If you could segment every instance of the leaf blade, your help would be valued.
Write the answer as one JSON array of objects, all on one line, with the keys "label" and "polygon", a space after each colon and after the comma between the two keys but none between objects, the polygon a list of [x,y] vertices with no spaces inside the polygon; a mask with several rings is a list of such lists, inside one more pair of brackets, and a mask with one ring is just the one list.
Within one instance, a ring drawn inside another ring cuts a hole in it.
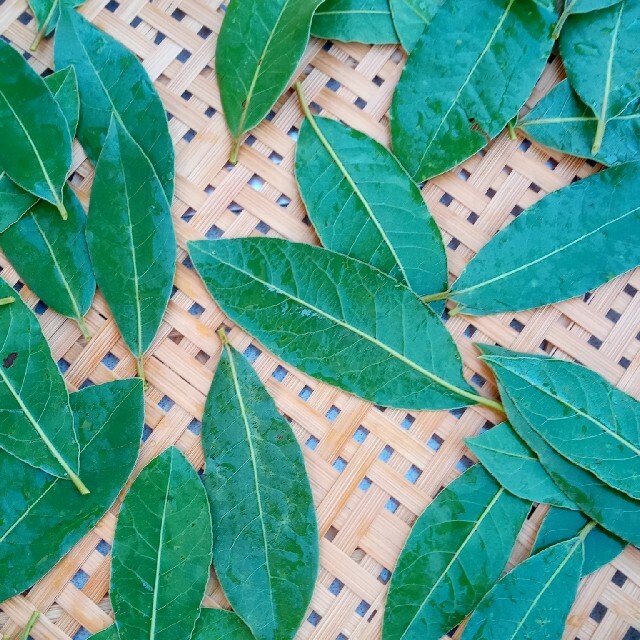
[{"label": "leaf blade", "polygon": [[254,636],[238,615],[230,611],[219,609],[202,608],[192,638],[194,640],[254,640]]},{"label": "leaf blade", "polygon": [[0,171],[0,234],[18,221],[39,199],[38,197],[24,190],[17,185],[4,173]]},{"label": "leaf blade", "polygon": [[44,81],[59,106],[68,126],[71,139],[75,137],[79,118],[80,102],[77,79],[74,67],[70,67],[58,71],[46,77]]},{"label": "leaf blade", "polygon": [[400,41],[406,52],[409,53],[413,50],[425,29],[431,21],[442,4],[445,0],[389,0],[390,9],[394,25]]}]

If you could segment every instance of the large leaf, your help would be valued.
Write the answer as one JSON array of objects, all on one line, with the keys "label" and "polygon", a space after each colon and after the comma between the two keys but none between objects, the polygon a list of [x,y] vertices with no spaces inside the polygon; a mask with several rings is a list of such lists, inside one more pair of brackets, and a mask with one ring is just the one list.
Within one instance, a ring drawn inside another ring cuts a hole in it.
[{"label": "large leaf", "polygon": [[[460,304],[465,314],[480,315],[533,308],[581,295],[640,264],[638,249],[640,238],[640,161],[614,167],[573,184],[547,196],[532,206],[489,241],[469,264],[452,287],[450,297]],[[427,296],[427,301],[442,296]]]},{"label": "large leaf", "polygon": [[530,94],[543,69],[552,47],[551,29],[556,13],[545,9],[531,0],[447,0],[437,12],[412,51],[395,92],[391,109],[391,129],[393,149],[397,157],[418,182],[446,171],[471,156],[487,144],[487,139],[495,137],[518,112]]},{"label": "large leaf", "polygon": [[560,49],[565,69],[572,85],[583,102],[591,108],[598,119],[592,152],[596,154],[600,148],[608,121],[621,114],[630,103],[640,96],[640,76],[637,72],[638,60],[640,53],[640,4],[635,0],[624,0],[616,5],[596,11],[570,16],[562,30],[560,41]]},{"label": "large leaf", "polygon": [[0,234],[4,231],[18,220],[38,201],[38,197],[22,189],[17,185],[4,173],[0,171]]},{"label": "large leaf", "polygon": [[222,104],[228,126],[234,139],[231,160],[235,163],[243,135],[261,122],[288,85],[302,56],[310,35],[310,28],[313,14],[323,0],[273,0],[266,2],[259,0],[231,0],[226,11],[216,46],[216,71]]},{"label": "large leaf", "polygon": [[609,120],[601,147],[597,153],[592,153],[592,145],[597,126],[597,119],[590,108],[583,104],[572,89],[568,81],[564,80],[536,105],[537,106],[518,122],[518,126],[524,133],[545,146],[573,155],[592,159],[609,166],[640,159],[640,100],[633,101],[620,115]]},{"label": "large leaf", "polygon": [[233,608],[251,629],[257,640],[286,640],[295,636],[311,599],[319,566],[318,532],[311,491],[300,447],[289,424],[277,411],[274,403],[251,366],[224,338],[224,347],[207,401],[203,419],[203,446],[205,454],[205,487],[211,503],[214,533],[213,556],[217,576]]},{"label": "large leaf", "polygon": [[71,138],[75,138],[79,117],[79,110],[80,106],[77,79],[74,67],[71,66],[58,71],[46,77],[44,81],[61,110],[67,122]]},{"label": "large leaf", "polygon": [[[579,512],[560,508],[552,507],[546,516],[538,532],[532,552],[535,553],[550,546],[575,537],[588,525],[589,519]],[[620,554],[625,547],[625,543],[597,525],[589,532],[584,541],[584,563],[582,569],[582,576],[585,576],[597,570],[611,561]]]},{"label": "large leaf", "polygon": [[140,380],[130,379],[89,387],[71,395],[70,400],[81,449],[81,462],[83,477],[92,493],[82,497],[70,483],[29,466],[0,450],[0,467],[2,471],[2,491],[0,495],[0,591],[0,602],[27,589],[46,573],[83,537],[93,528],[111,506],[129,477],[137,458],[144,418],[144,400],[142,386]]},{"label": "large leaf", "polygon": [[445,0],[389,0],[390,9],[394,25],[400,41],[404,49],[409,53],[412,51],[426,27],[431,21],[442,4]]},{"label": "large leaf", "polygon": [[529,510],[531,504],[507,493],[480,465],[475,465],[439,493],[415,524],[402,552],[392,579],[385,611],[383,640],[438,640],[472,611],[499,578],[508,560],[517,536]]},{"label": "large leaf", "polygon": [[71,163],[72,156],[71,137],[64,115],[46,84],[19,53],[4,41],[0,41],[0,119],[3,124],[3,136],[5,141],[0,147],[0,169],[22,188],[39,197],[55,204],[63,218],[67,216],[62,201],[62,191]]},{"label": "large leaf", "polygon": [[275,239],[247,238],[234,240],[189,242],[188,246],[192,260],[208,288],[225,313],[277,354],[306,373],[378,404],[413,409],[444,409],[482,403],[497,406],[493,401],[475,395],[462,376],[461,362],[455,344],[437,316],[408,289],[369,265],[324,249]]},{"label": "large leaf", "polygon": [[528,640],[533,638],[558,639],[562,637],[567,617],[576,595],[583,562],[583,541],[581,536],[555,545],[533,556],[507,574],[486,596],[473,614],[462,635],[460,640]]},{"label": "large leaf", "polygon": [[35,17],[38,31],[30,50],[35,50],[38,46],[43,37],[50,35],[54,31],[60,16],[60,9],[61,5],[66,7],[73,8],[82,5],[87,0],[28,0],[29,5]]},{"label": "large leaf", "polygon": [[202,608],[195,629],[193,633],[192,640],[254,640],[254,636],[238,615],[230,611],[219,609]]},{"label": "large leaf", "polygon": [[161,323],[171,292],[175,270],[176,246],[170,210],[161,185],[144,153],[114,117],[96,170],[87,225],[88,246],[98,285],[112,312],[125,341],[138,360],[139,374],[144,377],[142,360]]},{"label": "large leaf", "polygon": [[174,188],[174,152],[164,108],[149,77],[135,55],[121,44],[95,27],[75,11],[65,5],[62,9],[55,41],[55,64],[57,69],[73,65],[77,74],[81,107],[77,135],[92,162],[96,164],[106,140],[112,117],[132,136],[154,169],[169,202],[172,200]]},{"label": "large leaf", "polygon": [[118,520],[114,539],[110,596],[120,637],[130,640],[189,640],[195,627],[209,574],[212,541],[210,513],[206,494],[197,473],[179,450],[172,446],[156,458],[142,471],[131,487],[124,500]]},{"label": "large leaf", "polygon": [[327,248],[368,263],[407,285],[419,296],[447,288],[447,262],[440,230],[428,210],[419,189],[396,159],[378,142],[333,120],[314,118],[304,104],[308,115],[301,128],[296,155],[296,175],[305,206],[323,244]]},{"label": "large leaf", "polygon": [[356,41],[371,44],[388,44],[397,43],[398,39],[391,16],[389,5],[389,0],[325,0],[318,8],[314,15],[311,27],[311,34],[317,37],[346,42]]},{"label": "large leaf", "polygon": [[85,237],[86,217],[84,210],[68,184],[64,191],[64,203],[69,216],[67,221],[61,220],[52,205],[42,200],[37,203],[17,222],[0,235],[0,247],[25,283],[45,303],[60,314],[76,319],[86,337],[89,333],[83,318],[91,304],[96,286]]},{"label": "large leaf", "polygon": [[465,440],[466,444],[492,476],[511,493],[531,502],[546,503],[572,509],[576,508],[573,503],[555,484],[530,448],[514,432],[507,422],[498,425],[477,437]]}]

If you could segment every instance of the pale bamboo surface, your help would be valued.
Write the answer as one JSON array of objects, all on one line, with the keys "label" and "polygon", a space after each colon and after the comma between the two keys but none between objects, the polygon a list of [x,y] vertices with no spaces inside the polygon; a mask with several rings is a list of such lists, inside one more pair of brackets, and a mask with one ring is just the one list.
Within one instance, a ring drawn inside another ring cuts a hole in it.
[{"label": "pale bamboo surface", "polygon": [[[278,101],[271,119],[262,123],[241,150],[238,166],[227,165],[230,144],[213,70],[216,39],[225,12],[221,0],[88,0],[81,13],[137,53],[156,85],[168,112],[177,155],[176,199],[172,205],[180,253],[175,288],[163,325],[147,357],[146,431],[137,470],[167,447],[176,443],[198,469],[203,464],[198,425],[221,348],[215,330],[222,324],[230,326],[191,267],[184,248],[188,239],[266,235],[317,244],[294,181],[295,138],[302,115],[292,89]],[[256,357],[254,365],[282,412],[289,418],[302,445],[313,487],[321,535],[322,566],[314,598],[297,638],[320,640],[379,640],[388,580],[412,523],[438,492],[474,460],[462,440],[501,418],[487,409],[420,413],[381,409],[307,377],[272,356],[242,331],[234,327],[229,336],[234,346]],[[489,370],[477,359],[473,342],[495,342],[514,349],[578,360],[637,398],[640,394],[640,269],[618,278],[587,297],[524,313],[474,318],[458,316],[446,322],[464,356],[467,377],[486,395],[496,396]],[[423,187],[424,197],[444,232],[452,278],[458,275],[473,254],[518,213],[548,193],[598,170],[589,163],[542,148],[519,135],[515,142],[503,133],[485,151]],[[34,640],[82,640],[112,623],[108,596],[110,553],[117,514],[116,508],[46,576],[28,592],[0,604],[0,632],[15,638],[35,608],[45,613],[32,632]],[[299,70],[308,99],[329,115],[388,144],[387,111],[406,56],[396,47],[311,41]],[[25,286],[19,292],[37,312],[56,359],[64,361],[69,389],[134,376],[136,367],[100,294],[87,317],[94,338],[87,343],[74,323],[45,308]],[[640,551],[630,547],[611,564],[583,581],[565,636],[565,640],[638,640],[640,636]],[[0,0],[0,33],[22,51],[27,50],[36,30],[25,0]],[[72,183],[86,207],[94,170],[76,142]],[[545,508],[539,508],[525,525],[513,559],[526,558]],[[550,64],[531,99],[529,107],[563,75],[558,61]],[[39,73],[52,67],[52,42],[48,39],[29,60]],[[213,576],[205,605],[225,606],[224,598]],[[14,286],[20,279],[1,254],[2,277]]]}]

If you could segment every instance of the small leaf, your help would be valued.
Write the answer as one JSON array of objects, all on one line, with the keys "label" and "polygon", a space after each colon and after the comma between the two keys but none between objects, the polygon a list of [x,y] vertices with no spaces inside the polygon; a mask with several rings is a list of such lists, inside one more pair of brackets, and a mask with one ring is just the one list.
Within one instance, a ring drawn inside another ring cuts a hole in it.
[{"label": "small leaf", "polygon": [[493,477],[510,492],[525,500],[532,502],[553,504],[571,509],[577,508],[553,482],[531,449],[514,433],[509,424],[505,422],[494,427],[477,437],[464,440],[467,445]]},{"label": "small leaf", "polygon": [[530,508],[530,504],[507,493],[480,465],[476,465],[440,492],[415,524],[394,571],[385,612],[383,640],[409,639],[438,640],[461,621],[478,603],[498,579],[507,563],[517,536]]},{"label": "small leaf", "polygon": [[38,197],[22,189],[17,185],[4,173],[0,172],[0,234],[17,221],[39,200]]},{"label": "small leaf", "polygon": [[210,512],[205,491],[194,469],[178,449],[170,447],[143,469],[125,497],[118,520],[114,539],[110,596],[120,637],[130,640],[189,640],[195,627],[209,574],[212,541]]},{"label": "small leaf", "polygon": [[79,117],[79,110],[80,106],[77,79],[74,67],[69,66],[46,77],[44,81],[60,108],[67,122],[71,139],[75,138]]},{"label": "small leaf", "polygon": [[202,608],[192,636],[192,640],[254,640],[254,636],[249,629],[242,621],[240,617],[233,612],[220,609],[216,609]]},{"label": "small leaf", "polygon": [[[564,4],[564,8],[554,30],[554,38],[558,37],[566,21],[570,15],[590,12],[609,7],[620,3],[622,0],[567,0]],[[553,0],[537,0],[541,2],[553,2]]]},{"label": "small leaf", "polygon": [[0,495],[0,576],[0,602],[26,590],[44,575],[82,538],[91,531],[115,501],[132,471],[137,458],[144,419],[144,399],[141,381],[130,378],[90,387],[69,395],[80,446],[83,478],[91,489],[90,495],[81,496],[71,483],[24,464],[4,451],[0,451],[0,467],[3,473],[2,488]]},{"label": "small leaf", "polygon": [[300,447],[289,424],[277,411],[274,403],[249,363],[224,340],[224,347],[207,401],[203,419],[203,446],[205,454],[205,487],[211,503],[214,532],[213,558],[217,576],[233,608],[249,627],[258,640],[286,640],[295,636],[311,599],[319,566],[318,532],[311,491]]},{"label": "small leaf", "polygon": [[38,32],[34,41],[31,47],[32,51],[36,49],[43,37],[50,35],[55,29],[60,16],[60,5],[71,8],[77,7],[85,3],[87,0],[28,0],[29,5],[35,17]]},{"label": "small leaf", "polygon": [[389,0],[393,22],[401,43],[406,52],[409,53],[413,50],[425,29],[431,21],[445,0]]}]

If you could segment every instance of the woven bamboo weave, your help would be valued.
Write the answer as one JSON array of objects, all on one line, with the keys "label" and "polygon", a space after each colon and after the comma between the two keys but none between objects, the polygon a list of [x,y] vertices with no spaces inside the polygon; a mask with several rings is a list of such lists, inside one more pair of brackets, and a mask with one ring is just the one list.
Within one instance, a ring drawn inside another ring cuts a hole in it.
[{"label": "woven bamboo weave", "polygon": [[[173,212],[179,247],[177,277],[166,317],[147,359],[146,427],[137,471],[167,447],[175,443],[199,469],[203,462],[199,433],[204,403],[221,350],[215,329],[231,325],[211,299],[190,263],[184,247],[189,239],[266,235],[317,244],[297,191],[294,175],[295,141],[302,114],[290,89],[242,148],[237,166],[228,165],[230,145],[214,74],[215,45],[226,7],[218,0],[89,0],[80,11],[90,20],[130,48],[143,61],[170,115],[170,128],[177,152],[177,183]],[[321,640],[372,640],[380,638],[389,578],[412,523],[438,492],[474,461],[462,440],[501,418],[485,408],[419,413],[379,408],[307,377],[278,360],[239,329],[232,328],[230,341],[249,357],[282,412],[290,419],[302,446],[313,488],[321,536],[321,570],[313,600],[297,638]],[[578,360],[627,392],[640,398],[640,269],[620,277],[588,296],[534,311],[477,318],[454,317],[446,324],[462,350],[467,378],[485,395],[497,393],[488,370],[476,357],[473,342],[495,342],[514,349]],[[452,277],[457,276],[472,256],[501,228],[546,194],[594,172],[599,167],[543,148],[520,136],[512,141],[505,133],[462,166],[425,184],[423,194],[444,234]],[[112,623],[109,599],[110,548],[117,516],[117,506],[54,569],[29,591],[0,605],[0,631],[15,638],[35,608],[45,614],[33,631],[34,640],[82,640]],[[406,56],[398,47],[332,43],[312,39],[298,71],[313,107],[388,144],[387,111]],[[87,343],[73,322],[61,319],[23,286],[19,292],[37,314],[71,390],[134,375],[136,367],[100,294],[87,317],[93,338]],[[609,565],[583,581],[564,636],[568,640],[638,640],[640,636],[640,551],[630,547]],[[0,0],[0,33],[22,52],[34,38],[35,24],[25,0]],[[93,178],[93,168],[76,144],[72,183],[86,207]],[[545,510],[541,506],[528,520],[514,552],[514,562],[526,557]],[[529,107],[563,76],[558,61],[550,63],[530,101]],[[40,74],[52,67],[52,42],[46,40],[29,61]],[[213,575],[204,605],[228,606]],[[14,269],[0,256],[3,278],[12,285],[22,286]]]}]

